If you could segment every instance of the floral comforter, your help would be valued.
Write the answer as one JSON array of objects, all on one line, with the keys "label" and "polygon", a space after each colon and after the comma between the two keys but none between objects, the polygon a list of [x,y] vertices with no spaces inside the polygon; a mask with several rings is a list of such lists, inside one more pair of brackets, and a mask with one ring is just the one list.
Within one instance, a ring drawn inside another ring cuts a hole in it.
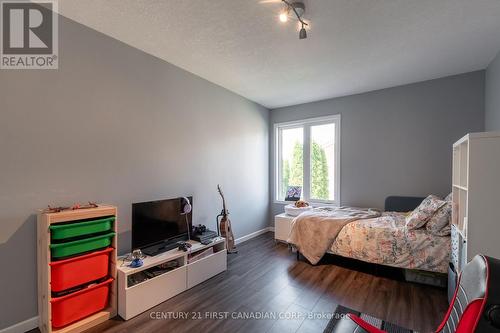
[{"label": "floral comforter", "polygon": [[378,210],[352,207],[319,207],[302,213],[293,220],[289,237],[287,241],[292,245],[313,264],[317,264],[327,251],[336,238],[339,233],[347,224],[357,220],[374,218],[382,215]]},{"label": "floral comforter", "polygon": [[335,254],[368,262],[404,268],[446,273],[448,267],[450,252],[450,236],[441,237],[433,235],[424,228],[408,231],[405,227],[405,214],[393,212],[384,212],[381,217],[354,221],[344,226],[333,243],[329,252]]}]

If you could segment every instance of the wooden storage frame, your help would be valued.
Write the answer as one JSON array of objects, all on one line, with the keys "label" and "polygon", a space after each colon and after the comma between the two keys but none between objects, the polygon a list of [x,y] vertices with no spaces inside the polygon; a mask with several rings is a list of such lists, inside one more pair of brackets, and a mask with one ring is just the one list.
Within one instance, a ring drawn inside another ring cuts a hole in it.
[{"label": "wooden storage frame", "polygon": [[[171,250],[152,257],[148,256],[143,260],[143,266],[134,269],[126,264],[120,264],[117,269],[118,275],[118,309],[120,317],[126,320],[134,317],[147,310],[220,273],[227,270],[227,252],[224,238],[220,237],[209,244],[205,245],[195,241],[189,241],[192,245],[189,251],[185,252],[177,249]],[[178,260],[182,265],[160,275],[138,283],[132,286],[128,287],[128,278],[129,276],[173,260]],[[191,263],[187,263],[189,254],[204,250],[209,248],[214,248],[214,253],[200,259]]]},{"label": "wooden storage frame", "polygon": [[[38,273],[38,296],[39,328],[42,333],[74,333],[81,332],[110,319],[117,315],[117,276],[116,272],[117,252],[117,210],[115,206],[100,205],[96,208],[64,211],[57,213],[39,213],[37,223],[37,251]],[[109,299],[109,306],[105,309],[88,317],[82,319],[74,323],[59,329],[53,329],[51,323],[51,272],[49,264],[51,261],[50,245],[51,241],[49,226],[53,224],[95,218],[103,217],[106,216],[115,216],[115,221],[113,224],[114,235],[111,246],[115,249],[110,253],[110,275],[114,280],[111,285]]]}]

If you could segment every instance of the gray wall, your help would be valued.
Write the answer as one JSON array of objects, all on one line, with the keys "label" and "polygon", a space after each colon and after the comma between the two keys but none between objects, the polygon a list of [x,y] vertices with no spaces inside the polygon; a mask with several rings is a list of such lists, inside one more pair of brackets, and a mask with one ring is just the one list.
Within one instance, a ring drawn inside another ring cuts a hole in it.
[{"label": "gray wall", "polygon": [[[272,124],[289,121],[335,114],[341,114],[341,202],[345,205],[354,205],[383,208],[384,198],[390,195],[409,195],[424,196],[430,193],[445,195],[450,192],[451,182],[451,147],[454,142],[468,132],[482,131],[484,127],[484,71],[470,73],[366,93],[272,110],[270,130],[271,139],[270,156],[273,157],[274,141]],[[283,204],[272,204],[272,214],[277,214],[283,211]],[[271,174],[273,178],[274,162],[271,158]],[[271,203],[275,198],[271,192]],[[273,189],[274,180],[270,181]]]},{"label": "gray wall", "polygon": [[486,130],[491,131],[500,131],[500,52],[489,66],[486,71],[485,101],[485,124]]},{"label": "gray wall", "polygon": [[[226,195],[237,238],[268,226],[269,217],[268,184],[269,110],[165,62],[83,26],[61,18],[60,23],[60,70],[0,71],[0,232],[0,253],[2,294],[0,298],[0,329],[37,315],[36,266],[36,240],[35,211],[48,205],[64,205],[91,200],[117,205],[119,210],[119,251],[130,250],[131,203],[135,202],[189,195],[194,195],[194,223],[203,223],[215,229],[215,216],[220,212],[221,204],[215,187],[220,182]],[[248,209],[249,198],[252,208]]]}]

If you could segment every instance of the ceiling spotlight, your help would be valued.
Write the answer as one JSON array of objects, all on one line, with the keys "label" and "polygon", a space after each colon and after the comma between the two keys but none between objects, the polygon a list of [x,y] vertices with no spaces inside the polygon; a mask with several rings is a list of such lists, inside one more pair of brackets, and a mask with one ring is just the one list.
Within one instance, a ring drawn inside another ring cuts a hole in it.
[{"label": "ceiling spotlight", "polygon": [[299,39],[306,39],[307,37],[307,33],[305,28],[303,24],[302,27],[299,32]]},{"label": "ceiling spotlight", "polygon": [[305,7],[304,3],[300,1],[290,2],[286,0],[281,0],[284,4],[286,8],[280,13],[279,18],[281,22],[287,22],[289,15],[290,11],[293,11],[297,19],[301,23],[301,28],[299,32],[299,39],[307,39],[307,33],[305,27],[309,25],[302,19],[302,15],[303,15],[305,11]]},{"label": "ceiling spotlight", "polygon": [[280,21],[284,23],[288,21],[288,14],[287,12],[284,12],[280,13],[279,17]]}]

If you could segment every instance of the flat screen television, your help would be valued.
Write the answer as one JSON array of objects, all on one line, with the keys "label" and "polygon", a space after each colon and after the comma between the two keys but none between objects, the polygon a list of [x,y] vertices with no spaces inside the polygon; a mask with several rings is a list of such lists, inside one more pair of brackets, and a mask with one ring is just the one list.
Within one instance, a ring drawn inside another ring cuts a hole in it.
[{"label": "flat screen television", "polygon": [[[183,214],[183,210],[185,202],[183,198],[170,199],[137,203],[132,204],[132,249],[141,249],[144,254],[151,255],[155,255],[177,247],[177,242],[188,240],[188,232],[192,227],[192,211],[187,214]],[[187,197],[192,205],[193,203],[192,197]]]}]

